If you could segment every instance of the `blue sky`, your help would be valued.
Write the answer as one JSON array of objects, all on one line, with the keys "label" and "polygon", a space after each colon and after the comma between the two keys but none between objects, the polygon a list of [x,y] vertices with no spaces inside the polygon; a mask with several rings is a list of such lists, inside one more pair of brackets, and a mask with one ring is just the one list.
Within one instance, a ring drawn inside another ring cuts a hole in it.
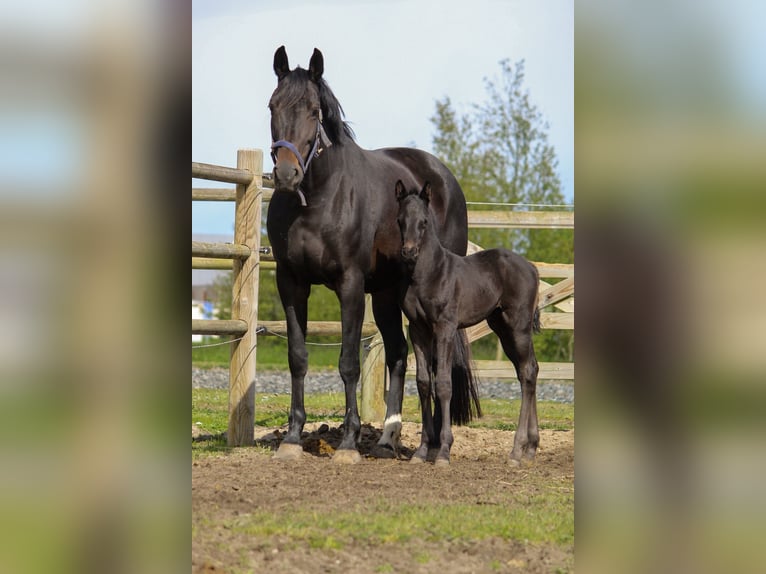
[{"label": "blue sky", "polygon": [[[285,44],[291,67],[306,67],[314,46],[324,52],[325,78],[340,101],[362,147],[369,148],[412,145],[430,151],[433,132],[431,121],[436,101],[448,95],[459,112],[467,111],[471,105],[486,98],[483,79],[499,77],[499,60],[526,60],[526,88],[549,124],[549,140],[556,150],[565,197],[571,201],[574,192],[573,43],[573,0],[525,1],[500,0],[448,1],[427,0],[354,2],[349,0],[260,2],[238,0],[194,1],[192,33],[193,77],[192,83],[193,161],[234,166],[237,148],[253,147],[267,150],[271,144],[267,103],[276,83],[272,68],[274,50]],[[233,228],[233,205],[195,201],[192,216],[193,233],[231,233]],[[211,187],[216,184],[193,179],[193,185]],[[263,169],[270,172],[272,165],[267,155]]]}]

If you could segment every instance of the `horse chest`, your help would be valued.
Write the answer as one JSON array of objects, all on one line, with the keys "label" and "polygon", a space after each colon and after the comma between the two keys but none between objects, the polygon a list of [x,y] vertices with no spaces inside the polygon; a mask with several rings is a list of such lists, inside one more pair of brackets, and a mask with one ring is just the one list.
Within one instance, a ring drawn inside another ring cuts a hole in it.
[{"label": "horse chest", "polygon": [[341,263],[333,255],[332,250],[319,234],[302,228],[292,229],[288,235],[283,255],[282,262],[293,268],[302,270],[318,281],[325,281],[328,275],[333,275]]},{"label": "horse chest", "polygon": [[423,321],[432,322],[441,320],[444,317],[445,305],[443,301],[437,299],[433,299],[424,294],[419,292],[415,287],[409,287],[402,302],[402,309],[410,321]]}]

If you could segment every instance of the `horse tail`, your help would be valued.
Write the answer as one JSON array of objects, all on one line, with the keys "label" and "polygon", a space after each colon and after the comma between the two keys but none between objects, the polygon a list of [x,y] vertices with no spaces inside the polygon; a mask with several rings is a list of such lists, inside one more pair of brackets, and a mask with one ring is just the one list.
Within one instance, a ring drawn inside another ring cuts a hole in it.
[{"label": "horse tail", "polygon": [[471,349],[464,328],[456,332],[453,355],[452,376],[452,396],[450,404],[450,415],[452,423],[458,425],[465,425],[475,417],[481,417],[482,415],[479,398],[478,387],[478,381],[473,372],[472,365]]},{"label": "horse tail", "polygon": [[534,333],[540,333],[541,329],[540,322],[540,310],[538,306],[539,291],[535,298],[533,317],[532,327]]}]

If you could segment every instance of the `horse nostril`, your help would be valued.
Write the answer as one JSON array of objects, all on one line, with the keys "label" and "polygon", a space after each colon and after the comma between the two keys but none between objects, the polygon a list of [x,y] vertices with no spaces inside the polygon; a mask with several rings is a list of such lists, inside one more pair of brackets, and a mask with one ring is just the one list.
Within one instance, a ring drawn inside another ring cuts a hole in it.
[{"label": "horse nostril", "polygon": [[291,188],[297,185],[301,177],[301,173],[298,167],[288,162],[285,162],[275,166],[273,173],[275,184],[279,184],[279,188]]}]

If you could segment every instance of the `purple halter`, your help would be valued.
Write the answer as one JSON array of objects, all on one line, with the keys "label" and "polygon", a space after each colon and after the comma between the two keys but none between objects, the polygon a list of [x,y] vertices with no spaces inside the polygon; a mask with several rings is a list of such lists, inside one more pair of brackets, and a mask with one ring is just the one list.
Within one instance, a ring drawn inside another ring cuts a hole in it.
[{"label": "purple halter", "polygon": [[[322,123],[322,114],[320,109],[319,119],[317,122],[317,129],[313,145],[305,162],[297,148],[294,144],[286,140],[279,140],[272,143],[271,150],[271,157],[275,164],[277,160],[276,151],[278,148],[283,147],[291,151],[298,161],[304,175],[305,175],[313,158],[318,156],[323,149],[332,145],[323,128]],[[300,198],[302,206],[307,206],[306,198],[299,186],[296,191]],[[320,148],[321,143],[324,147]]]}]

